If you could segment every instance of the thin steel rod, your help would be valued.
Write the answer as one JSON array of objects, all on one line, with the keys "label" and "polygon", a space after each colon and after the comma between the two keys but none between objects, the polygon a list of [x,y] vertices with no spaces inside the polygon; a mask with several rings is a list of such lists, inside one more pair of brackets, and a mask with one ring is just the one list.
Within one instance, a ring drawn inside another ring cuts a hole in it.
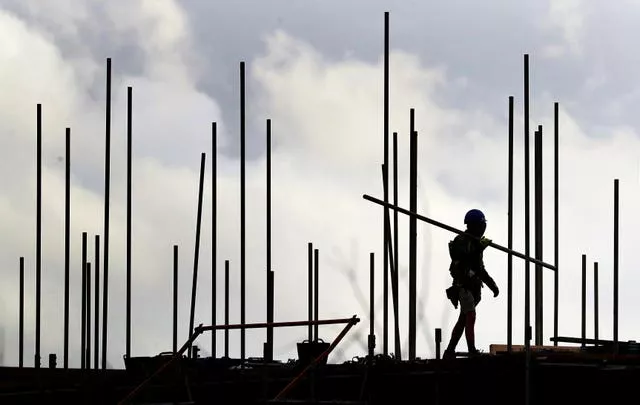
[{"label": "thin steel rod", "polygon": [[[508,104],[508,170],[508,246],[509,251],[513,249],[513,191],[514,169],[514,97],[509,95]],[[507,348],[508,352],[512,352],[513,318],[513,255],[508,252],[507,261]]]},{"label": "thin steel rod", "polygon": [[91,369],[91,325],[91,310],[92,312],[91,304],[92,300],[91,293],[92,288],[91,267],[91,263],[87,261],[86,274],[86,283],[87,281],[86,290],[87,307],[86,336],[86,346],[85,353],[86,369]]},{"label": "thin steel rod", "polygon": [[[395,342],[395,356],[398,361],[402,359],[400,335],[399,330],[400,326],[399,309],[399,277],[398,271],[399,267],[399,214],[397,210],[393,210],[394,220],[394,231],[393,252],[395,252],[394,265],[395,272],[394,273],[395,291],[394,302]],[[393,132],[393,184],[393,193],[394,205],[398,206],[399,183],[398,178],[398,139],[397,132]]]},{"label": "thin steel rod", "polygon": [[131,294],[132,260],[132,230],[131,232],[132,224],[132,86],[127,87],[127,197],[126,242],[126,357],[130,359],[131,353]]},{"label": "thin steel rod", "polygon": [[[394,209],[403,214],[414,217],[418,220],[428,223],[435,226],[457,234],[462,234],[465,232],[453,227],[419,214],[413,213],[407,209],[390,204],[387,204],[390,209]],[[526,256],[514,250],[509,249],[493,242],[490,242],[487,246],[492,247],[505,253],[510,253],[514,256],[529,262],[542,265],[542,266],[551,270],[555,270],[554,266],[550,264],[536,260],[537,259]],[[363,198],[364,199],[379,205],[385,205],[384,201],[368,195],[364,193]]]},{"label": "thin steel rod", "polygon": [[[240,202],[241,231],[240,252],[240,277],[241,293],[240,302],[240,313],[241,323],[245,324],[246,314],[246,299],[245,276],[245,256],[246,244],[245,239],[246,235],[245,230],[245,199],[246,195],[245,184],[245,94],[245,63],[243,60],[240,64],[240,143],[241,173],[240,180],[241,184],[240,191],[241,195]],[[242,328],[240,337],[241,355],[241,360],[245,361],[246,331]]]},{"label": "thin steel rod", "polygon": [[[558,271],[559,261],[559,181],[559,105],[556,101],[554,104],[554,266],[556,267],[556,271],[554,275],[554,337],[558,337],[559,307],[559,275]],[[554,346],[558,345],[558,341],[554,341]]]},{"label": "thin steel rod", "polygon": [[19,303],[19,366],[21,369],[24,365],[24,257],[20,257],[19,262],[19,284],[20,282]]},{"label": "thin steel rod", "polygon": [[[529,104],[530,100],[529,89],[529,55],[525,53],[524,58],[524,195],[524,210],[525,254],[528,258],[530,255],[530,205],[529,162]],[[530,346],[531,332],[530,309],[530,264],[528,260],[525,263],[525,297],[524,334],[526,358],[525,361],[525,405],[529,405],[530,401],[530,363],[531,355]]]},{"label": "thin steel rod", "polygon": [[[543,177],[543,139],[543,128],[540,124],[534,136],[534,182],[535,194],[534,198],[535,224],[535,258],[541,261],[543,258]],[[543,269],[538,263],[535,267],[535,345],[543,345]]]},{"label": "thin steel rod", "polygon": [[41,272],[42,232],[42,170],[42,108],[41,104],[37,104],[37,154],[36,205],[36,291],[35,348],[34,364],[36,368],[40,368],[41,360],[41,354],[40,350],[41,342]]},{"label": "thin steel rod", "polygon": [[[266,184],[267,188],[266,193],[266,214],[267,218],[266,231],[266,245],[267,284],[267,322],[273,322],[274,318],[274,276],[272,266],[272,234],[271,223],[272,179],[271,175],[272,163],[272,143],[271,120],[267,118],[266,123]],[[266,334],[267,346],[267,355],[264,357],[271,362],[273,354],[273,328],[267,328]]]},{"label": "thin steel rod", "polygon": [[[309,322],[313,321],[313,258],[313,245],[310,241],[308,244],[308,320]],[[308,324],[308,338],[309,342],[313,342],[313,328],[311,324]]]},{"label": "thin steel rod", "polygon": [[[384,116],[383,120],[384,132],[384,164],[385,168],[389,168],[389,12],[385,12],[384,15]],[[388,303],[389,266],[387,248],[388,241],[387,240],[389,233],[386,228],[388,225],[385,219],[389,213],[389,209],[384,206],[384,216],[383,220],[384,224],[383,237],[383,351],[384,355],[388,355],[388,345],[389,301]],[[384,201],[389,203],[389,179],[388,172],[386,169],[383,174],[384,192]]]},{"label": "thin steel rod", "polygon": [[178,263],[179,254],[178,245],[173,245],[173,309],[172,314],[173,316],[172,341],[173,346],[172,347],[174,355],[177,351],[178,337],[178,272],[179,268]]},{"label": "thin steel rod", "polygon": [[[212,295],[211,302],[212,325],[217,323],[217,183],[217,122],[212,122],[211,132],[212,130],[212,216],[212,278],[211,293]],[[217,336],[213,333],[211,339],[211,356],[215,359],[217,352]]]},{"label": "thin steel rod", "polygon": [[[314,319],[316,322],[319,318],[319,250],[314,248]],[[316,342],[319,338],[318,329],[318,324],[314,324],[314,338]]]},{"label": "thin steel rod", "polygon": [[582,346],[585,347],[586,331],[586,280],[587,274],[586,276],[587,266],[586,255],[582,254],[582,271],[581,294],[581,338],[583,339]]},{"label": "thin steel rod", "polygon": [[63,368],[68,370],[68,363],[69,357],[68,353],[69,345],[69,312],[70,290],[70,187],[70,164],[71,154],[70,150],[71,138],[71,129],[66,127],[65,134],[66,141],[65,144],[65,236],[64,281],[64,326],[63,349]]},{"label": "thin steel rod", "polygon": [[355,317],[349,318],[337,318],[324,320],[298,321],[287,321],[268,323],[251,323],[243,324],[215,325],[197,326],[194,333],[201,333],[206,331],[221,330],[253,329],[261,329],[269,327],[279,328],[282,327],[300,327],[305,326],[346,324],[354,321],[355,318],[358,322],[359,319]]},{"label": "thin steel rod", "polygon": [[224,323],[225,327],[224,340],[224,354],[225,358],[229,358],[229,304],[229,260],[225,260],[225,267],[224,284],[225,288],[224,301]]},{"label": "thin steel rod", "polygon": [[[196,227],[195,244],[194,251],[193,272],[190,313],[189,332],[189,336],[193,333],[196,301],[198,271],[201,224],[202,210],[203,194],[205,167],[206,154],[202,152],[201,158],[199,182],[198,201]],[[191,349],[189,349],[189,357],[191,357]]]},{"label": "thin steel rod", "polygon": [[595,262],[594,265],[594,338],[597,343],[599,336],[599,297],[598,286],[599,282],[598,271],[598,262]]},{"label": "thin steel rod", "polygon": [[106,99],[105,136],[106,140],[105,153],[105,181],[104,204],[104,226],[103,233],[104,237],[103,258],[103,306],[102,349],[102,369],[106,371],[108,342],[107,338],[108,334],[108,291],[109,285],[108,281],[109,269],[109,237],[110,201],[110,186],[111,124],[111,58],[107,58],[106,87]]},{"label": "thin steel rod", "polygon": [[435,339],[436,355],[436,359],[440,359],[441,357],[441,349],[442,333],[442,329],[436,327],[435,332]]},{"label": "thin steel rod", "polygon": [[[409,218],[409,326],[409,361],[415,360],[416,354],[416,337],[417,307],[417,223],[415,215]],[[410,212],[417,213],[417,134],[415,131],[415,112],[413,108],[410,111],[410,174],[409,197]]]},{"label": "thin steel rod", "polygon": [[[397,268],[395,264],[396,262],[397,253],[394,257],[394,249],[392,245],[391,231],[391,227],[389,213],[389,209],[386,212],[385,220],[387,224],[386,229],[388,233],[386,240],[387,240],[387,247],[390,266],[390,275],[392,287],[392,296],[394,316],[396,321],[394,324],[394,332],[396,344],[396,352],[395,356],[399,361],[400,357],[400,340],[398,316],[398,282]],[[387,169],[383,164],[382,166],[383,175]]]},{"label": "thin steel rod", "polygon": [[370,254],[370,265],[369,288],[370,286],[369,295],[369,326],[368,347],[368,351],[369,361],[373,358],[375,346],[375,259],[374,254],[372,251]]},{"label": "thin steel rod", "polygon": [[87,300],[87,288],[86,278],[87,256],[87,232],[82,232],[81,259],[82,257],[81,276],[81,286],[82,284],[81,294],[82,298],[81,315],[81,369],[85,369],[87,361],[85,347],[86,349],[86,330],[87,310],[86,306]]},{"label": "thin steel rod", "polygon": [[100,284],[99,280],[100,274],[100,239],[99,235],[95,235],[94,256],[95,288],[95,300],[94,333],[94,368],[99,370],[99,321]]},{"label": "thin steel rod", "polygon": [[613,258],[613,329],[614,353],[618,354],[618,318],[619,314],[618,309],[618,286],[619,280],[618,276],[619,256],[619,179],[614,179],[614,219]]}]

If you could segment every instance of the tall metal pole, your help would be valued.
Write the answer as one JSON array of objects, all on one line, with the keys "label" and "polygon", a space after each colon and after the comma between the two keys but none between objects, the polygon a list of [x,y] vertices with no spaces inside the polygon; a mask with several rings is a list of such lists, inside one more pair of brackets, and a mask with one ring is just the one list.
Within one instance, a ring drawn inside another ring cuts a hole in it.
[{"label": "tall metal pole", "polygon": [[100,283],[99,281],[100,273],[99,269],[100,267],[100,239],[99,235],[95,235],[94,258],[95,284],[95,312],[94,321],[95,325],[94,336],[95,341],[94,344],[94,367],[96,370],[99,369],[99,321]]},{"label": "tall metal pole", "polygon": [[35,337],[35,355],[34,362],[35,368],[40,368],[41,352],[40,354],[41,338],[41,262],[42,240],[42,218],[41,211],[42,189],[42,111],[41,104],[37,104],[37,167],[36,212],[36,302],[36,314]]},{"label": "tall metal pole", "polygon": [[372,251],[370,254],[370,276],[369,280],[370,284],[369,301],[370,302],[369,315],[370,323],[368,341],[368,349],[369,361],[372,361],[374,353],[375,345],[375,302],[375,261],[374,254]]},{"label": "tall metal pole", "polygon": [[554,275],[554,346],[558,345],[557,339],[558,335],[559,309],[559,273],[558,269],[559,261],[559,181],[559,105],[556,101],[554,104],[554,265],[556,268]]},{"label": "tall metal pole", "polygon": [[[530,257],[530,225],[529,166],[529,71],[529,55],[525,53],[524,58],[524,173],[524,190],[525,188],[524,202],[525,216],[524,214],[525,230],[525,256]],[[525,405],[530,404],[530,359],[531,355],[530,350],[531,329],[530,314],[530,265],[528,261],[525,264],[525,316],[524,329],[526,358],[525,365]]]},{"label": "tall metal pole", "polygon": [[92,300],[91,293],[92,288],[91,275],[91,263],[87,261],[86,272],[86,288],[87,310],[86,314],[87,318],[86,325],[86,346],[85,353],[86,369],[91,369],[91,316],[91,304]]},{"label": "tall metal pole", "polygon": [[106,136],[105,159],[105,181],[104,204],[104,228],[103,232],[104,238],[104,245],[103,254],[104,252],[103,267],[104,278],[103,285],[103,318],[102,341],[102,369],[106,371],[108,339],[107,341],[108,323],[108,294],[109,246],[109,235],[110,177],[111,122],[111,58],[107,58],[106,89],[106,108],[105,131]]},{"label": "tall metal pole", "polygon": [[71,132],[70,128],[66,128],[65,134],[66,139],[65,154],[65,241],[65,246],[64,281],[65,285],[64,289],[64,326],[63,359],[63,368],[68,369],[69,328],[69,324],[70,276],[70,158],[71,160],[70,145]]},{"label": "tall metal pole", "polygon": [[[599,302],[598,283],[599,279],[598,274],[598,262],[595,262],[594,265],[594,338],[597,342],[599,338]],[[598,343],[595,344],[598,345]]]},{"label": "tall metal pole", "polygon": [[[212,131],[212,287],[211,309],[212,317],[212,325],[217,325],[217,123],[213,121],[211,129]],[[211,348],[212,346],[211,356],[215,358],[217,353],[217,333],[212,333]]]},{"label": "tall metal pole", "polygon": [[[409,220],[409,361],[415,360],[416,354],[416,321],[417,323],[416,310],[417,282],[417,220],[413,215]],[[410,199],[410,211],[417,214],[417,132],[415,132],[415,115],[413,107],[410,111],[410,187],[409,193]]]},{"label": "tall metal pole", "polygon": [[[534,156],[535,160],[534,164],[535,174],[534,172],[535,190],[535,258],[541,261],[543,260],[543,158],[542,160],[543,152],[542,142],[543,130],[542,125],[538,125],[538,129],[535,133],[534,146]],[[535,332],[535,345],[543,345],[543,267],[536,263],[535,270],[535,321],[536,325]]]},{"label": "tall metal pole", "polygon": [[613,255],[613,327],[614,353],[617,354],[619,349],[618,344],[618,283],[619,281],[618,276],[619,254],[619,179],[614,179],[614,235],[613,246],[614,250]]},{"label": "tall metal pole", "polygon": [[132,241],[131,235],[132,193],[132,87],[127,87],[127,212],[126,235],[126,357],[130,359],[131,353],[131,270],[131,257],[132,251],[131,247]]},{"label": "tall metal pole", "polygon": [[[508,208],[508,248],[513,250],[513,198],[514,146],[514,96],[509,96],[508,119]],[[507,260],[507,274],[508,278],[507,285],[507,344],[508,352],[512,352],[513,310],[513,255],[508,253]]]},{"label": "tall metal pole", "polygon": [[[402,356],[401,351],[401,344],[399,330],[399,312],[399,267],[399,214],[397,210],[394,210],[394,255],[395,280],[396,290],[394,299],[395,315],[395,355],[397,360],[401,360]],[[394,184],[393,197],[394,201],[394,205],[398,206],[398,194],[399,190],[398,171],[398,136],[397,132],[393,132],[393,166],[394,176],[393,180]]]},{"label": "tall metal pole", "polygon": [[[385,203],[389,202],[388,186],[389,182],[388,170],[389,164],[389,12],[385,12],[384,31],[384,116],[383,120],[384,132],[384,167],[387,168],[383,173],[384,191],[384,199]],[[388,355],[388,333],[389,313],[388,309],[389,271],[387,240],[389,234],[388,225],[386,219],[389,214],[389,209],[385,206],[383,221],[384,226],[383,235],[383,351],[384,355]]]},{"label": "tall metal pole", "polygon": [[[241,186],[241,205],[240,209],[241,223],[240,261],[241,307],[241,324],[246,324],[246,302],[245,279],[245,251],[246,247],[245,238],[245,197],[246,193],[245,186],[245,100],[245,63],[243,60],[240,64],[240,129],[241,180],[240,178]],[[241,332],[241,360],[245,361],[246,329],[242,327]]]},{"label": "tall metal pole", "polygon": [[[314,248],[314,321],[319,321],[319,250]],[[319,341],[319,336],[318,331],[319,325],[315,323],[314,327],[314,331],[315,341]]]},{"label": "tall metal pole", "polygon": [[174,356],[177,352],[178,348],[178,255],[179,253],[178,249],[178,245],[173,245],[173,326],[172,330],[173,344],[173,350]]},{"label": "tall metal pole", "polygon": [[87,256],[87,232],[82,232],[82,236],[81,255],[82,259],[81,276],[81,286],[82,284],[81,294],[82,298],[81,313],[81,369],[85,369],[87,361],[86,354],[86,322],[87,318],[86,314],[87,310],[86,306],[87,300],[87,288],[86,278]]},{"label": "tall metal pole", "polygon": [[[313,245],[310,241],[308,244],[308,320],[309,322],[313,321],[313,299],[314,295],[313,284]],[[310,323],[308,326],[308,338],[309,342],[313,342],[313,328]]]},{"label": "tall metal pole", "polygon": [[[272,143],[271,120],[267,118],[266,123],[266,184],[267,188],[266,193],[266,215],[267,219],[266,230],[266,243],[267,287],[267,323],[273,323],[274,319],[274,290],[272,264],[272,254],[271,256],[272,246],[271,211],[272,191],[271,171],[272,167]],[[271,361],[273,354],[273,336],[274,332],[273,327],[269,326],[266,331],[267,348],[266,359]]]},{"label": "tall metal pole", "polygon": [[586,333],[586,280],[587,274],[586,276],[587,266],[586,255],[582,254],[582,272],[581,295],[581,329],[582,347],[586,346],[585,345]]},{"label": "tall metal pole", "polygon": [[19,306],[19,366],[21,369],[24,365],[24,257],[20,257],[19,262],[20,279]]},{"label": "tall metal pole", "polygon": [[[197,288],[198,270],[199,257],[200,237],[202,210],[204,179],[206,154],[202,152],[201,156],[200,173],[198,199],[198,203],[196,227],[195,245],[194,252],[193,276],[191,296],[190,319],[188,336],[192,335],[194,331],[194,325],[195,309]],[[189,358],[191,354],[191,348],[189,348]]]},{"label": "tall metal pole", "polygon": [[[225,260],[225,270],[224,268],[225,273],[224,278],[225,276],[224,283],[225,287],[224,300],[225,301],[224,308],[224,320],[225,326],[229,326],[229,260]],[[225,329],[224,336],[225,337],[224,342],[224,354],[225,358],[229,358],[229,329]]]}]

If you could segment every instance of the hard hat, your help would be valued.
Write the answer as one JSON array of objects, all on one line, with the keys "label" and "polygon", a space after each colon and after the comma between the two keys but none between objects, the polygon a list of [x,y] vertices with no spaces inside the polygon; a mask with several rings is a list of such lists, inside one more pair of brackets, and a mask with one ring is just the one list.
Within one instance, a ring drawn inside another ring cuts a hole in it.
[{"label": "hard hat", "polygon": [[481,223],[486,223],[486,220],[485,216],[482,211],[481,211],[477,209],[470,209],[466,214],[464,220],[464,224]]}]

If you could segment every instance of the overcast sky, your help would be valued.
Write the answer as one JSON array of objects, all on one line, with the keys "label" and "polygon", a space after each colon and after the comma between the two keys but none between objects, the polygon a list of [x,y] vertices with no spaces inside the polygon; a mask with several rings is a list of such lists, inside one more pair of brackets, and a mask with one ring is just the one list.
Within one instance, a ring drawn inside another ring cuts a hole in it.
[{"label": "overcast sky", "polygon": [[[145,356],[171,350],[172,244],[180,245],[180,342],[186,341],[194,249],[200,152],[207,156],[196,323],[211,323],[212,217],[211,122],[218,122],[217,281],[222,288],[224,259],[231,262],[231,322],[239,322],[239,271],[240,265],[239,62],[246,61],[247,85],[247,322],[265,320],[265,119],[273,120],[273,266],[276,283],[276,321],[306,319],[307,242],[320,251],[320,318],[358,316],[363,320],[341,345],[331,361],[342,361],[367,353],[369,252],[376,253],[377,351],[382,351],[382,210],[361,198],[364,193],[382,197],[381,175],[383,127],[383,43],[384,11],[391,11],[390,127],[399,134],[400,204],[408,208],[408,144],[409,108],[415,108],[419,143],[418,205],[420,213],[460,228],[466,210],[480,207],[488,217],[487,235],[499,244],[507,244],[507,101],[512,94],[516,101],[514,248],[524,251],[522,77],[523,53],[531,56],[531,126],[544,125],[544,260],[553,262],[553,101],[560,102],[560,335],[580,336],[580,254],[588,257],[588,336],[593,336],[592,262],[600,262],[600,338],[612,338],[613,178],[620,178],[620,339],[634,339],[640,332],[632,307],[639,276],[633,271],[640,263],[631,253],[637,244],[640,161],[640,122],[634,108],[640,94],[637,82],[640,60],[635,54],[635,23],[640,16],[640,2],[628,0],[610,4],[569,0],[562,2],[461,1],[435,2],[332,1],[295,3],[281,1],[181,2],[166,0],[96,2],[0,0],[0,186],[2,293],[0,297],[6,366],[18,364],[18,257],[26,257],[25,362],[33,365],[35,319],[36,103],[43,104],[43,167],[42,356],[55,352],[62,359],[64,276],[64,127],[72,128],[71,366],[79,366],[81,232],[103,236],[105,75],[106,58],[113,58],[113,89],[108,361],[112,367],[122,367],[125,348],[126,86],[133,86],[133,356]],[[449,284],[447,243],[454,234],[420,223],[418,227],[418,357],[434,356],[434,328],[442,327],[445,345],[457,314],[443,294]],[[496,300],[486,291],[478,313],[476,333],[479,349],[506,342],[506,254],[488,249],[484,261],[503,292]],[[407,353],[407,313],[408,221],[400,217],[401,330],[404,357]],[[523,262],[514,258],[514,343],[523,343]],[[295,343],[305,339],[306,328],[275,331],[275,357],[284,360],[295,357]],[[545,271],[545,344],[552,335],[552,272]],[[247,331],[247,356],[261,356],[264,330]],[[231,356],[239,356],[239,333],[231,332]],[[322,327],[321,338],[331,341],[340,328]],[[198,340],[206,356],[212,351],[208,335]],[[218,320],[223,318],[223,289],[218,289]],[[222,333],[216,353],[223,354]]]}]

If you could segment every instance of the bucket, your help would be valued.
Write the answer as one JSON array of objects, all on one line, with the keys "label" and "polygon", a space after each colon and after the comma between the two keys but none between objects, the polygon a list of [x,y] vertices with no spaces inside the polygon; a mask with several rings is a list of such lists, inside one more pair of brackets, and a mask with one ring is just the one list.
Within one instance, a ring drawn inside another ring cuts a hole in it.
[{"label": "bucket", "polygon": [[[324,342],[321,338],[315,341],[304,340],[303,342],[297,343],[298,358],[299,362],[303,365],[308,365],[316,358],[330,347],[330,343]],[[326,356],[318,363],[323,365],[327,363],[328,356]]]}]

